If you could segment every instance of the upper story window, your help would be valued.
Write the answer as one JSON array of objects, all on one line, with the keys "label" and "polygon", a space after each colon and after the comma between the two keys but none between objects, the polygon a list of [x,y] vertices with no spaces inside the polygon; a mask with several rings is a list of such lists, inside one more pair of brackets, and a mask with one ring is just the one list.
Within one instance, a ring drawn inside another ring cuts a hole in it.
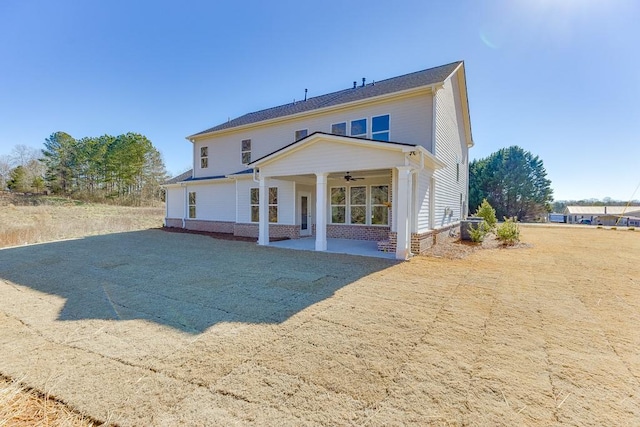
[{"label": "upper story window", "polygon": [[204,169],[204,168],[208,168],[208,148],[209,147],[205,146],[200,148],[200,156],[201,162],[200,167]]},{"label": "upper story window", "polygon": [[351,121],[351,129],[350,135],[355,137],[366,138],[367,136],[367,119],[358,119],[360,120],[355,120]]},{"label": "upper story window", "polygon": [[340,123],[332,124],[331,131],[332,134],[337,135],[347,135],[347,126],[346,122],[342,122]]},{"label": "upper story window", "polygon": [[242,140],[241,147],[241,154],[242,162],[243,164],[247,164],[251,163],[251,139],[244,139],[246,140]]},{"label": "upper story window", "polygon": [[390,115],[383,115],[381,116],[377,116],[372,118],[372,139],[380,141],[389,141],[390,129]]},{"label": "upper story window", "polygon": [[295,141],[297,141],[304,138],[308,135],[308,129],[304,129],[300,130],[296,130],[295,133]]}]

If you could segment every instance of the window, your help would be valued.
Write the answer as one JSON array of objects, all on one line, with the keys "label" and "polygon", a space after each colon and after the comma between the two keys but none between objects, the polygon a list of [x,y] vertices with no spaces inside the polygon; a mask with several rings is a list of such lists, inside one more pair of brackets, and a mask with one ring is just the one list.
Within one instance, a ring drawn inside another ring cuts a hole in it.
[{"label": "window", "polygon": [[188,194],[188,198],[189,218],[196,218],[196,192],[189,192]]},{"label": "window", "polygon": [[346,187],[332,187],[331,190],[331,222],[336,224],[341,223],[345,223],[346,219]]},{"label": "window", "polygon": [[385,115],[381,116],[377,116],[372,118],[372,139],[380,141],[389,141],[390,117],[389,115]]},{"label": "window", "polygon": [[342,123],[333,124],[331,128],[331,133],[335,135],[345,135],[347,134],[346,129],[347,131],[346,122],[342,122]]},{"label": "window", "polygon": [[251,222],[259,222],[259,189],[257,188],[251,188],[250,200],[251,202]]},{"label": "window", "polygon": [[206,146],[200,148],[200,151],[201,163],[200,167],[204,169],[204,168],[208,168],[208,147]]},{"label": "window", "polygon": [[351,121],[351,136],[363,138],[366,138],[367,134],[367,119],[361,119],[357,120]]},{"label": "window", "polygon": [[308,135],[308,129],[301,129],[303,130],[299,130],[295,131],[295,141],[297,141],[304,138]]},{"label": "window", "polygon": [[350,224],[366,224],[366,212],[367,208],[366,203],[367,199],[366,194],[366,186],[359,186],[355,187],[350,187]]},{"label": "window", "polygon": [[251,139],[244,139],[246,140],[242,140],[241,149],[242,164],[247,164],[251,163]]},{"label": "window", "polygon": [[277,207],[278,201],[277,197],[278,195],[278,191],[277,187],[269,187],[269,222],[274,223],[278,222],[278,205]]},{"label": "window", "polygon": [[371,225],[388,225],[388,212],[390,204],[389,201],[389,185],[375,185],[371,187]]},{"label": "window", "polygon": [[[277,187],[271,187],[268,189],[269,203],[269,209],[268,207],[269,215],[269,223],[278,223],[278,191]],[[259,222],[259,188],[251,188],[250,191],[251,217],[251,222]]]}]

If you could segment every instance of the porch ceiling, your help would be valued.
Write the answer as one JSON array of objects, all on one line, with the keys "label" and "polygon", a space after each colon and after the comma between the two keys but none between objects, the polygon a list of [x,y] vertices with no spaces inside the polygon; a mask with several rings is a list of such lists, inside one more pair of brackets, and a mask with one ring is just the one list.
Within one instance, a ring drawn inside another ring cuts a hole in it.
[{"label": "porch ceiling", "polygon": [[[348,171],[350,175],[355,178],[371,179],[385,177],[390,177],[390,169],[385,169],[363,170],[352,169],[352,170],[330,173],[327,177],[329,181],[345,181],[344,177]],[[270,178],[288,181],[293,181],[299,183],[310,185],[316,185],[316,174],[302,174],[300,175],[271,176]],[[361,180],[352,181],[350,182],[357,182]]]}]

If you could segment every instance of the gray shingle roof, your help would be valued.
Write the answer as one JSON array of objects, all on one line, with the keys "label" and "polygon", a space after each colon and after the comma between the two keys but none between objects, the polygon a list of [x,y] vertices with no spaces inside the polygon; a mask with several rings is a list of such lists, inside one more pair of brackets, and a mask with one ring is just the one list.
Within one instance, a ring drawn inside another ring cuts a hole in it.
[{"label": "gray shingle roof", "polygon": [[226,178],[233,175],[244,175],[253,173],[253,169],[250,168],[226,175],[208,176],[201,177],[195,178],[192,176],[193,169],[189,170],[166,181],[163,185],[174,184],[182,182],[198,181],[202,180],[221,179]]},{"label": "gray shingle roof", "polygon": [[193,170],[191,169],[170,179],[165,182],[164,184],[173,184],[184,181],[185,180],[192,177],[192,174]]},{"label": "gray shingle roof", "polygon": [[438,83],[443,82],[463,61],[458,61],[453,63],[371,83],[364,86],[360,86],[310,98],[305,101],[299,101],[247,114],[192,135],[197,136],[221,130],[305,112],[383,95]]}]

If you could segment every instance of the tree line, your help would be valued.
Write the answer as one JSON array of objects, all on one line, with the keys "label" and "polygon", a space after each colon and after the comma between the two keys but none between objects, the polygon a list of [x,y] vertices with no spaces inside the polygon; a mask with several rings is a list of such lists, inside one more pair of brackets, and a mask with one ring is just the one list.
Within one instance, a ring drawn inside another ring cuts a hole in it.
[{"label": "tree line", "polygon": [[550,180],[546,178],[547,174],[542,160],[537,156],[516,146],[501,149],[485,158],[472,161],[469,166],[469,208],[472,213],[486,199],[495,210],[498,219],[516,217],[522,221],[532,221],[542,217],[551,210],[551,203],[553,199],[553,193]]},{"label": "tree line", "polygon": [[[34,161],[42,165],[39,170],[31,166],[14,164],[5,183],[8,188],[14,191],[40,191],[46,189],[52,193],[84,200],[103,202],[108,201],[121,204],[136,205],[148,204],[161,200],[162,192],[160,186],[168,176],[161,154],[145,136],[137,133],[128,133],[116,136],[107,135],[77,139],[64,132],[55,132],[45,140],[44,147],[39,155]],[[2,170],[2,162],[0,162],[0,173]]]}]

